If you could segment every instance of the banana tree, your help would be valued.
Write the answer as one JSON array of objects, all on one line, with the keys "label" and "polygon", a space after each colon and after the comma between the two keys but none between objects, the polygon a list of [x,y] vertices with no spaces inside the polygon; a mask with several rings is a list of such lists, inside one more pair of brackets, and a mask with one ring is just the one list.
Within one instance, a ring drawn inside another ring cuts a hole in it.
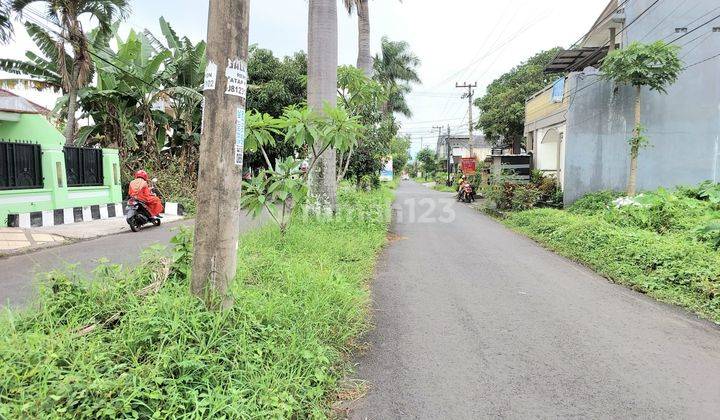
[{"label": "banana tree", "polygon": [[173,134],[168,140],[168,147],[173,156],[177,156],[189,173],[195,173],[196,155],[198,151],[202,121],[202,88],[207,60],[205,55],[206,44],[203,40],[195,44],[187,37],[180,37],[174,29],[162,16],[159,23],[162,35],[162,39],[148,30],[143,31],[144,37],[150,44],[156,52],[169,54],[164,63],[163,79],[165,84],[170,87],[165,90],[167,97],[167,112],[173,115],[170,124]]}]

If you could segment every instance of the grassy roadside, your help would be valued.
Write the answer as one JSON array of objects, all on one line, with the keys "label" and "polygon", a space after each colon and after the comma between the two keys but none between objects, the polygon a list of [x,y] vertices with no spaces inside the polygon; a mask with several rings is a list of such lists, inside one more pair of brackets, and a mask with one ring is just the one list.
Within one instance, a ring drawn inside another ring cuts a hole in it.
[{"label": "grassy roadside", "polygon": [[[8,313],[0,322],[0,418],[175,418],[285,418],[324,417],[345,369],[346,354],[352,350],[353,338],[366,329],[369,293],[366,282],[371,277],[377,254],[385,242],[393,191],[386,187],[366,194],[343,188],[339,198],[341,209],[337,219],[325,221],[297,219],[283,240],[275,227],[267,227],[243,236],[239,248],[238,279],[234,288],[236,306],[226,312],[211,312],[189,294],[187,280],[191,242],[190,234],[179,234],[169,277],[156,294],[142,295],[136,292],[154,281],[164,265],[156,253],[149,254],[142,265],[130,272],[116,266],[104,266],[95,271],[93,283],[81,282],[74,273],[53,273],[44,287],[37,308],[23,313]],[[98,328],[84,335],[78,332],[86,325],[98,324]]]},{"label": "grassy roadside", "polygon": [[635,226],[624,214],[575,214],[564,211],[548,209],[541,209],[510,214],[502,223],[524,234],[562,255],[586,265],[607,278],[663,301],[684,307],[703,317],[720,324],[720,254],[707,244],[689,238],[686,233],[670,230],[663,234]]},{"label": "grassy roadside", "polygon": [[455,193],[459,190],[453,186],[448,187],[447,185],[443,184],[437,184],[432,187],[433,191],[434,190],[442,192],[451,192]]}]

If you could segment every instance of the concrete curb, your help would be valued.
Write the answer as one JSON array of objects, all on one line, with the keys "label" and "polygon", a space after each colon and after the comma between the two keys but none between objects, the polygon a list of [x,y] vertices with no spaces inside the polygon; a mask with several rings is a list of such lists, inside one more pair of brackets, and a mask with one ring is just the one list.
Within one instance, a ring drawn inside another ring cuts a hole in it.
[{"label": "concrete curb", "polygon": [[8,227],[13,227],[27,229],[37,227],[49,227],[68,224],[79,223],[95,220],[103,220],[113,218],[122,217],[123,213],[123,206],[119,203],[110,203],[105,205],[96,205],[34,212],[10,214],[8,216]]}]

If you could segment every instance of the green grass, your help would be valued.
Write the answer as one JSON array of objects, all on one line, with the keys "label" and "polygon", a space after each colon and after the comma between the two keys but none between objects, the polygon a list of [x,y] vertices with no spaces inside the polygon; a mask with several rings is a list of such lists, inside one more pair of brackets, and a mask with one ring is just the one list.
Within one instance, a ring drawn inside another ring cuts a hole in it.
[{"label": "green grass", "polygon": [[[623,284],[662,301],[679,305],[715,322],[720,322],[720,254],[708,244],[692,239],[687,232],[669,228],[663,234],[627,223],[621,226],[616,223],[621,215],[609,216],[604,212],[613,210],[601,210],[596,214],[586,214],[547,209],[540,209],[510,214],[504,221],[506,225],[530,237],[562,255],[584,264],[617,283]],[[627,220],[636,220],[634,212]],[[683,218],[680,225],[687,223]],[[637,225],[646,226],[638,221]]]},{"label": "green grass", "polygon": [[437,184],[432,187],[433,190],[444,192],[453,192],[455,193],[459,190],[454,186],[448,187],[447,185],[443,184]]},{"label": "green grass", "polygon": [[[296,220],[283,239],[274,225],[245,235],[239,245],[238,277],[233,289],[236,305],[229,311],[212,312],[188,293],[188,273],[191,238],[186,232],[175,241],[176,251],[171,276],[157,294],[142,298],[134,292],[150,283],[160,264],[157,252],[151,252],[140,267],[129,272],[117,266],[103,266],[95,272],[92,284],[80,280],[75,273],[53,273],[45,284],[37,307],[21,313],[9,312],[0,322],[0,418],[288,418],[325,417],[346,367],[347,354],[353,349],[353,339],[367,328],[368,288],[366,282],[371,278],[376,256],[385,242],[392,192],[386,188],[366,194],[343,188],[340,194],[341,213],[335,220]],[[77,335],[78,328],[106,320],[119,311],[120,320],[84,336]]]}]

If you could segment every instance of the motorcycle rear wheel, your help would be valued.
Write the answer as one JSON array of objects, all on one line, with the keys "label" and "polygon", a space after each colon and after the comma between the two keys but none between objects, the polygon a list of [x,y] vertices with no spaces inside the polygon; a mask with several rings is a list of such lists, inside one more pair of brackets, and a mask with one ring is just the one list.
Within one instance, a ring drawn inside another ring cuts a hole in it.
[{"label": "motorcycle rear wheel", "polygon": [[130,229],[131,227],[132,232],[139,232],[140,230],[140,226],[133,220],[132,219],[129,223]]}]

